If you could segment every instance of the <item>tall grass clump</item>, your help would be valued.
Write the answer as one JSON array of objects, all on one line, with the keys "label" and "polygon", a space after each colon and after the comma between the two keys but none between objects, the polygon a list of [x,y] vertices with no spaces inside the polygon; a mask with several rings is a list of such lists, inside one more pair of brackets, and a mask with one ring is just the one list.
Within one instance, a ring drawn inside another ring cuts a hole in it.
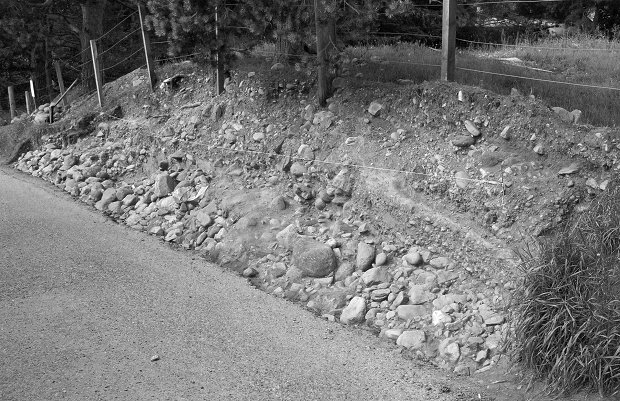
[{"label": "tall grass clump", "polygon": [[594,202],[591,208],[569,223],[553,238],[539,243],[538,252],[524,252],[521,256],[523,261],[524,281],[522,292],[517,298],[514,321],[516,358],[526,367],[532,370],[536,378],[546,380],[550,392],[568,394],[583,389],[596,391],[603,395],[620,394],[620,188],[617,178],[611,188]]}]

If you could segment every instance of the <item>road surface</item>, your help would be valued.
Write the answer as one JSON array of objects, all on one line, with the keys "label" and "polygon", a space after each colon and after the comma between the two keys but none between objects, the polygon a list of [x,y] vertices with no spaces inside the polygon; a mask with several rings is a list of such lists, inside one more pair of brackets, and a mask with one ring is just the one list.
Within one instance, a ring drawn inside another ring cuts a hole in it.
[{"label": "road surface", "polygon": [[[461,400],[478,399],[476,388],[471,382],[447,380],[443,371],[422,367],[401,357],[396,348],[366,332],[323,321],[300,307],[250,287],[245,280],[189,253],[172,250],[154,238],[119,225],[74,200],[48,183],[5,169],[0,169],[0,400],[328,400]],[[160,360],[150,361],[156,354]]]}]

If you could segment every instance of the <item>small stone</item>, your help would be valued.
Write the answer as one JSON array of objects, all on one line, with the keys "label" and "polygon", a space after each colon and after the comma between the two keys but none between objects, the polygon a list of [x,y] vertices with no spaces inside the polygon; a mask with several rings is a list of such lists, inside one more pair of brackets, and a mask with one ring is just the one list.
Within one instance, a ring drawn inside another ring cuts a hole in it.
[{"label": "small stone", "polygon": [[352,275],[352,274],[355,270],[355,266],[352,263],[346,262],[341,263],[341,264],[336,271],[335,276],[335,280],[337,281],[341,281],[348,277]]},{"label": "small stone", "polygon": [[406,254],[403,258],[407,264],[414,266],[417,266],[423,263],[424,261],[421,254],[416,251]]},{"label": "small stone", "polygon": [[434,310],[432,314],[432,324],[436,326],[436,325],[450,323],[452,322],[452,317],[449,315],[440,310]]},{"label": "small stone", "polygon": [[307,173],[307,168],[298,162],[294,162],[291,166],[290,169],[290,173],[294,176],[301,176]]},{"label": "small stone", "polygon": [[545,150],[543,145],[542,144],[538,144],[534,147],[533,151],[538,154],[540,155],[544,155],[545,154]]},{"label": "small stone", "polygon": [[271,201],[270,208],[276,211],[281,211],[286,209],[287,208],[287,204],[286,200],[284,196],[277,196]]},{"label": "small stone", "polygon": [[157,175],[153,189],[154,194],[157,198],[161,198],[166,196],[170,194],[175,188],[177,184],[175,179],[166,173],[162,173]]},{"label": "small stone", "polygon": [[460,348],[458,343],[454,342],[448,343],[451,339],[449,338],[444,340],[440,343],[438,348],[440,356],[448,360],[449,361],[454,363],[458,361],[460,357]]},{"label": "small stone", "polygon": [[380,112],[383,108],[383,106],[381,103],[374,101],[369,105],[368,109],[368,113],[369,113],[373,116],[379,116]]},{"label": "small stone", "polygon": [[579,163],[571,163],[570,165],[562,168],[558,173],[558,175],[569,175],[575,173],[579,171],[580,167]]},{"label": "small stone", "polygon": [[368,270],[362,274],[361,279],[367,286],[384,283],[389,283],[391,278],[388,269],[384,267],[375,267]]},{"label": "small stone", "polygon": [[340,321],[345,324],[352,324],[359,323],[363,322],[366,312],[366,300],[362,297],[357,296],[352,298],[348,305],[343,309],[340,317]]},{"label": "small stone", "polygon": [[374,246],[367,244],[364,242],[359,242],[357,248],[356,265],[357,269],[364,271],[368,270],[372,265],[375,259],[375,250]]},{"label": "small stone", "polygon": [[265,134],[261,132],[255,132],[252,137],[254,141],[259,142],[265,139]]},{"label": "small stone", "polygon": [[497,313],[492,310],[485,305],[480,305],[479,312],[486,326],[490,326],[497,325],[504,323],[504,317]]},{"label": "small stone", "polygon": [[401,305],[396,308],[396,313],[401,320],[410,320],[416,318],[422,317],[428,314],[427,310],[424,306],[418,305]]},{"label": "small stone", "polygon": [[480,132],[475,125],[470,121],[465,119],[464,124],[467,130],[471,135],[472,137],[476,137],[480,136],[481,133]]},{"label": "small stone", "polygon": [[376,266],[380,266],[384,265],[387,261],[387,256],[385,253],[381,252],[382,253],[377,254],[375,258],[375,264]]},{"label": "small stone", "polygon": [[403,329],[389,329],[384,332],[384,336],[389,339],[396,340],[397,340],[399,336],[403,333]]},{"label": "small stone", "polygon": [[445,257],[437,257],[430,260],[429,263],[431,266],[437,269],[444,269],[450,266],[452,262],[449,258]]},{"label": "small stone", "polygon": [[488,350],[486,349],[482,349],[484,350],[481,350],[476,353],[475,362],[480,363],[484,361],[488,356]]},{"label": "small stone", "polygon": [[433,299],[433,295],[427,291],[425,286],[421,285],[411,285],[408,295],[409,299],[409,303],[413,305],[420,305],[425,303]]},{"label": "small stone", "polygon": [[465,171],[458,171],[455,175],[455,182],[458,188],[464,189],[468,186],[470,182],[470,178],[467,172]]},{"label": "small stone", "polygon": [[585,185],[593,189],[598,189],[598,185],[597,181],[593,178],[588,178],[586,181]]},{"label": "small stone", "polygon": [[420,330],[409,330],[403,332],[398,338],[396,343],[400,346],[410,349],[420,349],[423,347],[426,340],[426,335],[424,331]]},{"label": "small stone", "polygon": [[160,360],[160,357],[157,355],[153,355],[150,359],[151,362],[155,362]]},{"label": "small stone", "polygon": [[386,289],[378,289],[371,292],[371,300],[376,302],[380,302],[386,299],[391,292],[392,291],[388,288],[384,288]]},{"label": "small stone", "polygon": [[511,126],[506,126],[502,131],[500,134],[500,137],[505,140],[509,140],[510,138],[510,132]]},{"label": "small stone", "polygon": [[494,333],[490,335],[489,335],[485,341],[485,347],[489,349],[491,351],[495,350],[500,347],[501,339],[501,333],[497,332]]},{"label": "small stone", "polygon": [[459,135],[454,137],[451,141],[452,145],[458,147],[468,147],[475,144],[475,138],[471,136],[461,135]]}]

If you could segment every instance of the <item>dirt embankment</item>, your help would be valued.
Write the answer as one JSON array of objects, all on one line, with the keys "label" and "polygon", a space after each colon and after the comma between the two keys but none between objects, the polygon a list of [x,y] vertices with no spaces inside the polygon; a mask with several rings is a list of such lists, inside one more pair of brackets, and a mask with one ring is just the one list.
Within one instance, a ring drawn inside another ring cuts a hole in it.
[{"label": "dirt embankment", "polygon": [[[521,246],[532,236],[546,235],[573,213],[579,213],[603,190],[618,166],[618,130],[568,124],[547,106],[525,95],[500,96],[477,88],[445,83],[411,83],[377,86],[356,75],[357,64],[351,63],[336,83],[338,89],[325,111],[314,106],[312,80],[304,71],[266,69],[234,73],[223,96],[212,97],[210,75],[188,62],[160,71],[161,76],[183,74],[174,87],[163,87],[150,94],[143,71],[137,71],[106,86],[110,110],[87,124],[92,133],[63,148],[62,138],[46,135],[47,145],[19,158],[17,169],[51,180],[69,192],[133,228],[194,251],[242,273],[261,289],[302,304],[328,319],[367,328],[394,342],[412,357],[429,360],[459,374],[483,374],[502,362],[510,344],[510,305],[512,292],[518,287],[517,260],[512,250]],[[93,97],[74,106],[65,119],[71,126],[96,105]]]}]

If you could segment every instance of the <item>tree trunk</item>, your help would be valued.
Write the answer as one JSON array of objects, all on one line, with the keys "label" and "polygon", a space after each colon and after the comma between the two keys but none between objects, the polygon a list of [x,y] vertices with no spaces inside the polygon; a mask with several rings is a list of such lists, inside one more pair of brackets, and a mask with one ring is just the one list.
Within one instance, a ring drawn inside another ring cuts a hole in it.
[{"label": "tree trunk", "polygon": [[336,46],[336,22],[333,16],[327,15],[324,11],[319,8],[318,1],[315,0],[315,20],[318,70],[318,90],[317,94],[319,105],[326,106],[326,100],[332,95],[332,82],[333,76],[332,69],[330,65],[334,58],[334,55],[338,50]]},{"label": "tree trunk", "polygon": [[82,13],[82,25],[80,34],[81,50],[82,50],[81,61],[83,65],[81,73],[82,85],[89,90],[95,89],[95,83],[92,59],[90,48],[90,40],[99,38],[103,33],[103,19],[104,11],[107,0],[83,0],[80,4]]}]

